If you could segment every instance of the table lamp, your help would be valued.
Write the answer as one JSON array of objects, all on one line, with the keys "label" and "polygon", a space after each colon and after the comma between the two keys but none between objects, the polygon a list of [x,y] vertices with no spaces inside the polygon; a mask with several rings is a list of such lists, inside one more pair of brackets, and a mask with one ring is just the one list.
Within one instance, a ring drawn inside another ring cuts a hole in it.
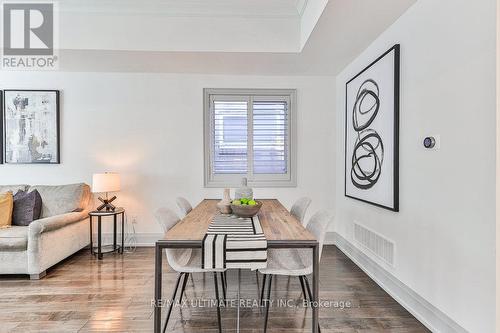
[{"label": "table lamp", "polygon": [[116,192],[120,190],[120,177],[118,173],[100,173],[96,174],[93,174],[92,189],[92,193],[105,193],[105,198],[98,197],[98,200],[103,203],[96,209],[99,211],[106,209],[106,211],[114,211],[116,207],[111,203],[116,199],[116,195],[108,199],[108,192]]}]

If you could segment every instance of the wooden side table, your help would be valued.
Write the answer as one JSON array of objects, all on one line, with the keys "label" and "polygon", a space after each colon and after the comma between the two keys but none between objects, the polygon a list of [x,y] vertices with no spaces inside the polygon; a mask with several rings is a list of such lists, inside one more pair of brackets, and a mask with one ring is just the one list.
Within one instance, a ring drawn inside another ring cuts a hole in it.
[{"label": "wooden side table", "polygon": [[[125,210],[122,208],[117,208],[113,211],[93,211],[89,213],[90,221],[90,249],[92,255],[97,255],[97,257],[100,261],[105,253],[117,252],[123,254],[124,246],[124,218]],[[113,216],[113,246],[109,245],[105,247],[111,247],[111,249],[103,250],[101,242],[102,235],[101,221],[102,223],[102,217],[106,217],[108,216]],[[93,245],[93,218],[96,217],[98,226],[97,227],[97,245],[95,248]],[[121,215],[121,245],[117,245],[117,220],[119,215]]]}]

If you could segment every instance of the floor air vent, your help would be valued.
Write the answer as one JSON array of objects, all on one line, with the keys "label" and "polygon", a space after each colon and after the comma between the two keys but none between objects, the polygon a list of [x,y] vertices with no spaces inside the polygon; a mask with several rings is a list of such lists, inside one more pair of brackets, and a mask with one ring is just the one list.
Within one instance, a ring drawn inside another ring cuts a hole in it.
[{"label": "floor air vent", "polygon": [[388,264],[394,267],[394,249],[395,247],[393,242],[388,240],[382,236],[367,228],[357,223],[354,223],[354,237],[356,241],[361,245],[367,249],[373,254]]}]

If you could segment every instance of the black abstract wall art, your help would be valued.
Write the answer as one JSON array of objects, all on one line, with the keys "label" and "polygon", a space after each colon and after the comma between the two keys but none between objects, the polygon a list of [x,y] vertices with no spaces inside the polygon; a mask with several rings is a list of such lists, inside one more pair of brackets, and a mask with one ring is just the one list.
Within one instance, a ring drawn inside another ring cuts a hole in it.
[{"label": "black abstract wall art", "polygon": [[400,47],[398,43],[386,52],[346,83],[345,145],[345,196],[394,211],[399,211],[399,158],[398,154],[399,146],[399,85]]}]

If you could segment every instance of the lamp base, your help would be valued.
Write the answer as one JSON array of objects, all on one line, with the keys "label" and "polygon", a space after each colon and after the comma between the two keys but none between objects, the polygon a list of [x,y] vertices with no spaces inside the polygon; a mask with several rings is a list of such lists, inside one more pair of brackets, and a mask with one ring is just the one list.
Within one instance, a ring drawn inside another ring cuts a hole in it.
[{"label": "lamp base", "polygon": [[112,198],[108,199],[104,199],[100,197],[97,199],[103,203],[98,207],[97,206],[97,211],[101,211],[104,209],[107,211],[115,211],[116,207],[112,204],[110,203],[112,202],[118,197],[114,196]]}]

